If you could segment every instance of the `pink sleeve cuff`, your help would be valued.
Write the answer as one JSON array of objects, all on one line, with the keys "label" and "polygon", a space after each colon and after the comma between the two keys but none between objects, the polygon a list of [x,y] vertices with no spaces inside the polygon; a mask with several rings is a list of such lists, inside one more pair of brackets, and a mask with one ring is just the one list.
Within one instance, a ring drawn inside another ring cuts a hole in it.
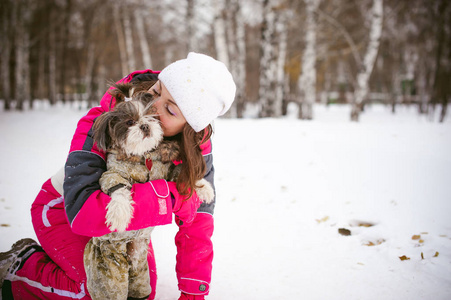
[{"label": "pink sleeve cuff", "polygon": [[[134,202],[134,214],[130,224],[126,230],[136,230],[149,227],[170,224],[172,221],[172,202],[168,186],[166,180],[155,180],[155,181],[139,184],[134,184],[131,191]],[[111,232],[105,223],[106,207],[110,200],[109,196],[97,190],[89,197],[73,221],[71,225],[73,232],[81,235],[90,236],[101,236]]]},{"label": "pink sleeve cuff", "polygon": [[134,184],[132,190],[133,199],[135,203],[134,210],[134,215],[129,226],[128,226],[127,230],[135,230],[150,227],[170,224],[172,221],[172,202],[168,185],[166,181],[162,179],[140,184]]},{"label": "pink sleeve cuff", "polygon": [[175,239],[177,250],[177,261],[176,268],[179,290],[188,294],[197,295],[208,295],[211,277],[213,254],[213,245],[211,241],[211,237],[213,233],[214,227],[213,217],[209,214],[205,213],[198,213],[190,227],[180,227]]},{"label": "pink sleeve cuff", "polygon": [[204,295],[208,294],[210,288],[209,283],[201,280],[183,277],[179,279],[179,287],[180,291],[188,294],[195,295]]}]

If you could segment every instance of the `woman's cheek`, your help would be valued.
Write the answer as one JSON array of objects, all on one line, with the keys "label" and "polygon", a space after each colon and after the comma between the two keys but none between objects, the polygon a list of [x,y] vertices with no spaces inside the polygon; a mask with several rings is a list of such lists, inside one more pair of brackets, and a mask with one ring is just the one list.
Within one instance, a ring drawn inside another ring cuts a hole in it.
[{"label": "woman's cheek", "polygon": [[163,118],[160,120],[161,124],[164,134],[164,136],[169,137],[167,136],[172,136],[173,134],[170,122],[165,118]]}]

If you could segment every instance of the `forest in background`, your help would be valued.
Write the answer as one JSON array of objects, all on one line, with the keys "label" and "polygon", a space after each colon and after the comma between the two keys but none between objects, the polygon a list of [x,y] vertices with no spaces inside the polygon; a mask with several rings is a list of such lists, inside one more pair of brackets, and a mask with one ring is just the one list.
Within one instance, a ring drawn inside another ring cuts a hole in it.
[{"label": "forest in background", "polygon": [[432,114],[436,108],[440,108],[440,122],[446,117],[451,85],[451,5],[449,0],[349,0],[178,0],[147,1],[138,0],[1,0],[0,5],[1,29],[0,58],[0,96],[5,110],[33,108],[33,101],[46,100],[53,104],[59,101],[88,101],[89,106],[96,105],[111,81],[116,81],[135,70],[148,68],[159,70],[175,60],[184,58],[190,50],[208,54],[224,62],[232,72],[238,87],[236,100],[228,116],[241,118],[248,102],[259,108],[259,117],[279,117],[286,114],[289,102],[298,104],[300,119],[314,119],[313,103],[347,103],[352,105],[350,120],[357,121],[366,103],[379,102],[391,106],[394,113],[397,105],[416,105],[420,114]]}]

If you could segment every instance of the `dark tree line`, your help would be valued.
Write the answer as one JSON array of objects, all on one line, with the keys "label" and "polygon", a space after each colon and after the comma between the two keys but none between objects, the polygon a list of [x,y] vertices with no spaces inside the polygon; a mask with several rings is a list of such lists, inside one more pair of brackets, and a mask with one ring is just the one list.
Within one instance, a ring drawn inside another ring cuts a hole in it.
[{"label": "dark tree line", "polygon": [[95,105],[111,80],[117,80],[134,70],[147,68],[160,69],[191,51],[207,53],[226,63],[236,79],[238,88],[237,98],[231,111],[230,116],[242,117],[247,103],[257,104],[261,117],[277,117],[286,114],[288,102],[293,102],[299,105],[299,118],[314,119],[313,103],[350,103],[353,107],[352,119],[357,120],[366,103],[378,101],[392,106],[394,113],[398,104],[417,105],[419,113],[430,113],[440,106],[442,122],[446,115],[451,83],[451,6],[448,0],[414,0],[410,1],[382,0],[343,1],[339,0],[191,0],[181,1],[109,0],[1,0],[0,7],[2,44],[0,42],[0,96],[5,110],[32,107],[34,100],[47,99],[51,103],[83,100]]}]

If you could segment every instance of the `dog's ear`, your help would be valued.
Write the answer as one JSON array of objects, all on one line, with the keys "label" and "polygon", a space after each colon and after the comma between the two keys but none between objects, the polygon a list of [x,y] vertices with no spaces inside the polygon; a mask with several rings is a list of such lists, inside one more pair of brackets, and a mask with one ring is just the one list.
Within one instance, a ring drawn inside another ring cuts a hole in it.
[{"label": "dog's ear", "polygon": [[97,147],[101,150],[106,151],[111,147],[112,143],[112,139],[110,133],[111,126],[111,122],[113,117],[111,113],[106,112],[101,115],[95,119],[93,127],[94,132],[93,139],[97,143]]},{"label": "dog's ear", "polygon": [[142,73],[144,74],[139,74],[134,76],[130,82],[131,83],[136,87],[135,91],[137,92],[142,91],[148,91],[158,80],[158,76],[157,74],[147,73]]},{"label": "dog's ear", "polygon": [[154,96],[151,94],[147,92],[138,92],[134,98],[135,99],[142,102],[146,108],[147,113],[150,114],[156,114],[156,110],[153,106],[152,103],[153,105]]},{"label": "dog's ear", "polygon": [[145,92],[149,91],[150,88],[155,84],[157,80],[153,81],[154,80],[151,80],[147,81],[133,81],[132,83],[135,88],[135,92]]},{"label": "dog's ear", "polygon": [[[142,80],[133,80],[127,83],[110,83],[110,86],[114,88],[109,90],[108,89],[108,93],[112,95],[116,100],[116,105],[120,103],[125,101],[125,98],[131,98],[135,95],[139,93],[145,93],[156,83],[157,79],[155,78],[149,78],[145,77],[147,78]],[[150,100],[145,102],[147,104]]]},{"label": "dog's ear", "polygon": [[159,145],[156,151],[158,151],[161,156],[161,161],[165,163],[174,161],[179,160],[181,160],[181,154],[180,156],[181,148],[180,143],[179,141],[174,139],[175,140],[163,140]]},{"label": "dog's ear", "polygon": [[110,86],[114,88],[107,91],[116,99],[116,105],[122,102],[124,102],[126,97],[131,97],[130,93],[135,87],[130,83],[114,83]]}]

